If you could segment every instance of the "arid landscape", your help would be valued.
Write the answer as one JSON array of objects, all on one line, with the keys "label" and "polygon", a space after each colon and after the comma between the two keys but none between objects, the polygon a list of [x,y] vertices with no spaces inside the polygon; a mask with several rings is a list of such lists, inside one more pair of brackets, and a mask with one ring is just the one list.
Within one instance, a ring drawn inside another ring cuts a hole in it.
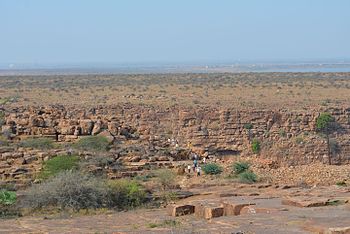
[{"label": "arid landscape", "polygon": [[350,73],[197,73],[158,74],[0,76],[0,176],[1,180],[0,207],[0,233],[335,233],[350,233]]}]

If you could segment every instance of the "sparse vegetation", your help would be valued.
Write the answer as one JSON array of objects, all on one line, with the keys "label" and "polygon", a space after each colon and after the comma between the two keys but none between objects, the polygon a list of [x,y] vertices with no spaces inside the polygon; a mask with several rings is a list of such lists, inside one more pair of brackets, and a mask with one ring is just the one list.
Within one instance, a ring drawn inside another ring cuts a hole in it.
[{"label": "sparse vegetation", "polygon": [[25,191],[25,195],[21,203],[24,208],[28,208],[31,210],[38,210],[45,208],[56,207],[62,210],[69,210],[78,211],[82,209],[111,208],[123,209],[135,207],[142,205],[146,200],[146,193],[139,184],[135,181],[124,179],[112,181],[108,181],[98,177],[83,173],[77,170],[73,171],[69,170],[62,172],[40,184],[36,184]]},{"label": "sparse vegetation", "polygon": [[258,154],[260,152],[261,148],[260,141],[257,139],[253,139],[251,146],[252,147],[252,151],[254,154]]},{"label": "sparse vegetation", "polygon": [[161,186],[163,190],[174,187],[175,183],[176,174],[172,171],[168,169],[162,169],[155,171],[154,174],[157,179],[157,180]]},{"label": "sparse vegetation", "polygon": [[47,179],[58,174],[59,173],[63,171],[75,169],[78,167],[79,158],[80,157],[76,156],[71,155],[73,156],[57,156],[43,163],[43,168],[41,172],[39,173],[38,178],[41,179]]},{"label": "sparse vegetation", "polygon": [[236,162],[235,164],[234,162],[233,168],[234,172],[236,175],[240,174],[249,170],[250,166],[251,165],[247,162]]},{"label": "sparse vegetation", "polygon": [[36,184],[29,188],[25,193],[24,199],[22,201],[22,205],[27,208],[34,210],[49,207],[58,207],[63,210],[68,208],[78,212],[81,209],[99,208],[107,206],[109,204],[108,187],[103,180],[75,171],[68,170],[62,172],[48,180],[40,184]]},{"label": "sparse vegetation", "polygon": [[0,128],[5,122],[5,113],[2,111],[0,111]]},{"label": "sparse vegetation", "polygon": [[26,139],[20,142],[20,146],[22,147],[29,148],[33,148],[37,149],[46,150],[54,148],[53,140],[49,138],[28,138],[30,139]]},{"label": "sparse vegetation", "polygon": [[2,189],[1,191],[0,189],[0,205],[11,205],[15,204],[17,199],[16,192],[12,191],[10,191]]},{"label": "sparse vegetation", "polygon": [[107,151],[109,147],[109,143],[107,139],[105,137],[101,136],[88,136],[80,139],[74,144],[74,147],[77,149],[87,151]]},{"label": "sparse vegetation", "polygon": [[221,174],[223,170],[224,169],[220,166],[214,163],[210,163],[208,164],[207,164],[203,166],[203,170],[205,174],[214,175]]},{"label": "sparse vegetation", "polygon": [[257,182],[257,178],[258,179],[255,173],[251,171],[247,171],[240,173],[238,176],[239,180],[241,183],[245,183],[249,184]]},{"label": "sparse vegetation", "polygon": [[108,181],[108,185],[110,189],[110,197],[112,206],[115,206],[119,208],[125,208],[136,207],[141,205],[145,202],[146,198],[146,194],[145,192],[137,181],[126,179],[122,179],[118,180]]},{"label": "sparse vegetation", "polygon": [[337,186],[346,187],[347,185],[345,181],[338,181],[336,184]]},{"label": "sparse vegetation", "polygon": [[176,220],[165,220],[159,223],[151,223],[147,224],[147,227],[151,228],[164,227],[179,227],[181,224],[181,222]]},{"label": "sparse vegetation", "polygon": [[245,125],[244,123],[244,128],[248,130],[251,130],[253,128],[253,124],[251,123],[246,123]]},{"label": "sparse vegetation", "polygon": [[7,146],[9,144],[7,138],[5,136],[1,135],[0,136],[0,146]]},{"label": "sparse vegetation", "polygon": [[333,127],[334,119],[330,113],[324,112],[326,113],[321,113],[319,117],[317,118],[316,123],[316,130],[321,133],[324,134],[327,141],[328,157],[329,161],[329,165],[331,165],[332,160],[331,158],[331,154],[330,135],[331,132]]}]

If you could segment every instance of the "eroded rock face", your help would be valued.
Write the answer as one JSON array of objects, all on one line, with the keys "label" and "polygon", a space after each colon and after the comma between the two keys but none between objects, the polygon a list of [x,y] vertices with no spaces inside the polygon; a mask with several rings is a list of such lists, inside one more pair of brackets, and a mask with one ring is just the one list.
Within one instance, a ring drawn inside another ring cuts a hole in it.
[{"label": "eroded rock face", "polygon": [[[130,139],[140,137],[145,140],[161,138],[175,138],[180,146],[190,148],[200,153],[208,153],[223,157],[233,155],[243,155],[251,154],[251,141],[258,138],[262,145],[261,156],[274,159],[277,163],[292,165],[308,164],[316,161],[320,162],[327,161],[327,147],[324,139],[315,134],[315,121],[319,114],[326,110],[310,110],[300,113],[284,110],[248,110],[216,109],[212,108],[194,109],[172,108],[162,109],[151,106],[130,105],[97,107],[92,110],[57,105],[46,107],[25,107],[6,110],[6,124],[2,126],[2,131],[10,132],[18,137],[33,135],[58,135],[59,141],[73,141],[82,135],[96,135],[107,130],[113,136],[120,135]],[[348,133],[350,129],[350,108],[335,108],[328,110],[335,118],[339,125],[339,129],[333,137],[341,150],[335,152],[332,158],[332,163],[350,163],[350,137]]]}]

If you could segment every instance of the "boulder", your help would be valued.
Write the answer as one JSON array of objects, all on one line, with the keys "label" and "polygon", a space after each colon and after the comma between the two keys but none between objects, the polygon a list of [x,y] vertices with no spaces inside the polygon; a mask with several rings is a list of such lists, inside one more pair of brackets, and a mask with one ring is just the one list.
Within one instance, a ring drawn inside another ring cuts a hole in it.
[{"label": "boulder", "polygon": [[114,136],[107,130],[105,130],[103,131],[102,132],[98,134],[98,136],[102,136],[106,138],[110,144],[111,143],[114,141]]}]

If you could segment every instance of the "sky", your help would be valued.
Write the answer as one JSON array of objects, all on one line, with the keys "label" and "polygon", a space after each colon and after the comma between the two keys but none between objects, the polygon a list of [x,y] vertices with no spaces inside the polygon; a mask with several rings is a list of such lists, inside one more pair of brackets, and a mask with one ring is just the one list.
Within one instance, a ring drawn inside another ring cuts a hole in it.
[{"label": "sky", "polygon": [[181,63],[201,62],[261,61],[344,59],[350,59],[350,0],[175,0],[0,0],[0,63],[7,64],[27,63],[48,64],[91,63]]}]

